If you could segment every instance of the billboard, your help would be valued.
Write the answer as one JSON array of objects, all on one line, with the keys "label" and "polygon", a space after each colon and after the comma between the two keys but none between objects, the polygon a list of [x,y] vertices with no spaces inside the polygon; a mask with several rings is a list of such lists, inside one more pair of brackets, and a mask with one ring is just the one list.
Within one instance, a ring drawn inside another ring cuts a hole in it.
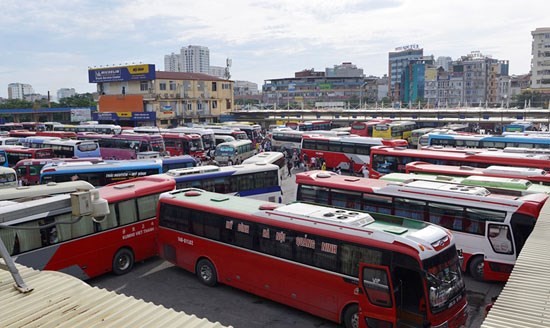
[{"label": "billboard", "polygon": [[155,64],[138,64],[140,65],[135,65],[116,67],[98,68],[88,69],[89,77],[89,83],[111,82],[115,82],[137,80],[155,80]]},{"label": "billboard", "polygon": [[71,122],[75,122],[90,121],[91,119],[91,112],[90,108],[71,108],[70,111]]},{"label": "billboard", "polygon": [[156,112],[117,112],[119,113],[113,112],[97,112],[92,114],[93,120],[102,121],[117,121],[121,120],[142,121],[152,121],[156,120]]}]

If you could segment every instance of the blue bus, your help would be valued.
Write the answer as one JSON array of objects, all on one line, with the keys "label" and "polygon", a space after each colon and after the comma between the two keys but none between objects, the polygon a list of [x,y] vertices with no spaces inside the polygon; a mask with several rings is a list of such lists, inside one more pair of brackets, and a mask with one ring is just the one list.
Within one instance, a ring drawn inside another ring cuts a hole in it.
[{"label": "blue bus", "polygon": [[550,148],[550,138],[544,136],[530,135],[501,135],[474,135],[452,134],[434,134],[430,133],[428,136],[428,146],[458,147],[471,148],[490,148],[503,149],[508,147],[519,148],[541,148],[545,149]]},{"label": "blue bus", "polygon": [[31,137],[21,138],[18,143],[30,148],[52,148],[53,151],[56,158],[78,158],[101,157],[100,147],[97,141],[93,140],[84,140],[62,139],[58,137],[52,137],[43,136],[39,137]]},{"label": "blue bus", "polygon": [[273,202],[277,202],[282,203],[282,191],[280,181],[279,168],[276,164],[258,163],[256,164],[245,164],[230,166],[220,167],[213,165],[209,165],[178,169],[171,170],[161,176],[171,177],[175,180],[177,189],[188,188],[197,188],[223,194],[228,194]]},{"label": "blue bus", "polygon": [[78,162],[73,162],[51,163],[44,166],[40,173],[40,184],[52,182],[61,182],[81,180],[86,181],[96,187],[100,187],[112,183],[134,178],[162,173],[162,162],[160,159],[154,160],[150,159],[146,160],[105,161],[94,163],[86,161]]},{"label": "blue bus", "polygon": [[5,150],[0,150],[0,166],[9,167],[9,165],[6,152]]},{"label": "blue bus", "polygon": [[509,124],[503,126],[503,132],[523,132],[536,130],[532,122],[528,121],[516,121]]},{"label": "blue bus", "polygon": [[171,170],[176,169],[193,167],[197,166],[197,162],[195,158],[189,155],[182,155],[180,156],[165,157],[161,158],[162,164],[162,172],[165,173]]}]

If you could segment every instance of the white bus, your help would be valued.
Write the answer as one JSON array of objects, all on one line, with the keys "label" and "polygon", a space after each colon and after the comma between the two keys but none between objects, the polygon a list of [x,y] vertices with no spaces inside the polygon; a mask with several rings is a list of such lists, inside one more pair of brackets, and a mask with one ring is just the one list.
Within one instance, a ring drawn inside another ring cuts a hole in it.
[{"label": "white bus", "polygon": [[250,140],[242,140],[238,141],[226,142],[220,144],[216,146],[215,153],[214,157],[215,161],[222,165],[231,165],[238,164],[242,163],[245,159],[252,157],[255,153],[255,148]]},{"label": "white bus", "polygon": [[3,189],[2,192],[5,192],[5,188],[16,187],[17,187],[18,184],[16,171],[14,169],[6,167],[0,166],[0,188]]},{"label": "white bus", "polygon": [[284,174],[286,166],[285,155],[281,152],[273,151],[271,152],[262,152],[251,157],[243,161],[242,164],[254,164],[258,163],[271,164],[277,165],[279,167],[280,177],[286,176]]},{"label": "white bus", "polygon": [[59,194],[66,194],[78,191],[86,191],[94,189],[94,186],[86,181],[79,180],[77,181],[65,182],[59,183],[51,182],[47,184],[27,186],[15,186],[4,189],[0,192],[0,201],[5,201],[21,199],[35,199],[44,197],[48,197]]},{"label": "white bus", "polygon": [[305,131],[299,131],[288,128],[274,129],[270,134],[272,149],[276,151],[285,151],[289,150],[291,151],[295,149],[300,152],[301,147],[302,137]]}]

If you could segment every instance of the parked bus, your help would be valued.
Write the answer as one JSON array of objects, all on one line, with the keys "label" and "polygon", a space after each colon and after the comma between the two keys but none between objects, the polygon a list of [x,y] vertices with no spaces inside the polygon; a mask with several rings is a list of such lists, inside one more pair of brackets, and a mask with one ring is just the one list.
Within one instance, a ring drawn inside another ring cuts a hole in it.
[{"label": "parked bus", "polygon": [[387,144],[400,145],[407,146],[407,142],[403,140],[385,141],[380,138],[346,136],[342,137],[327,137],[325,136],[304,134],[302,139],[301,152],[301,156],[303,159],[305,154],[310,160],[312,157],[319,158],[324,158],[327,168],[338,168],[345,170],[356,172],[365,164],[369,166],[370,160],[370,153],[371,147]]},{"label": "parked bus", "polygon": [[426,181],[448,183],[463,186],[473,186],[482,187],[490,191],[495,193],[513,195],[517,196],[540,193],[550,194],[550,186],[535,184],[525,179],[510,178],[500,177],[482,176],[477,175],[461,177],[432,174],[408,173],[390,173],[380,177],[381,180],[394,182],[405,183],[411,181]]},{"label": "parked bus", "polygon": [[38,122],[21,122],[21,125],[24,127],[22,128],[30,131],[45,131],[46,129],[46,127],[44,123]]},{"label": "parked bus", "polygon": [[161,158],[162,164],[162,172],[165,173],[170,170],[182,168],[188,168],[197,166],[197,160],[193,157],[189,155],[180,155],[182,156],[177,156],[165,157]]},{"label": "parked bus", "polygon": [[539,193],[518,197],[500,194],[491,194],[486,188],[471,186],[458,186],[453,184],[423,181],[414,181],[398,184],[380,180],[364,178],[350,178],[327,172],[311,171],[296,174],[296,181],[298,185],[297,200],[309,202],[399,216],[437,224],[451,230],[456,239],[457,248],[463,252],[464,258],[462,269],[469,272],[472,277],[478,280],[506,281],[518,255],[532,230],[548,195]]},{"label": "parked bus", "polygon": [[234,138],[236,140],[249,140],[248,136],[245,131],[240,130],[239,128],[221,125],[199,125],[193,127],[199,128],[210,129],[214,132],[215,136],[230,136]]},{"label": "parked bus", "polygon": [[232,142],[237,140],[233,137],[228,135],[215,135],[215,142],[216,146],[222,143],[227,142]]},{"label": "parked bus", "polygon": [[4,150],[0,149],[0,166],[7,167],[9,167],[8,163],[7,156],[6,152]]},{"label": "parked bus", "polygon": [[274,202],[282,203],[282,192],[280,181],[279,167],[273,164],[262,164],[251,164],[220,167],[212,165],[207,165],[190,168],[177,169],[169,171],[162,176],[169,177],[175,180],[177,189],[188,188],[193,187],[219,193],[252,198]]},{"label": "parked bus", "polygon": [[378,327],[423,327],[458,327],[466,322],[466,301],[465,286],[453,237],[447,230],[436,226],[407,219],[376,215],[376,220],[369,214],[301,203],[283,205],[222,195],[196,189],[182,189],[161,195],[158,208],[159,228],[159,253],[162,258],[196,275],[201,283],[211,286],[221,283],[241,289],[344,325],[348,328],[365,326],[367,322]]},{"label": "parked bus", "polygon": [[20,160],[29,159],[46,159],[55,157],[53,150],[50,148],[32,148],[21,146],[1,146],[0,149],[3,149],[6,154],[9,167],[14,167]]},{"label": "parked bus", "polygon": [[19,145],[19,139],[21,138],[11,137],[0,137],[0,146],[10,146]]},{"label": "parked bus", "polygon": [[97,157],[101,157],[100,148],[98,142],[93,140],[80,140],[62,139],[55,137],[40,137],[28,137],[20,139],[20,143],[24,146],[31,148],[51,148],[53,151],[56,158],[78,158]]},{"label": "parked bus", "polygon": [[202,140],[205,151],[208,151],[215,148],[215,135],[213,130],[209,129],[190,127],[177,127],[169,130],[168,132],[175,133],[196,134],[200,135]]},{"label": "parked bus", "polygon": [[353,134],[360,136],[367,137],[373,137],[373,131],[374,127],[378,124],[385,123],[389,123],[392,121],[389,119],[373,119],[366,122],[356,121],[351,124],[351,129],[350,133]]},{"label": "parked bus", "polygon": [[[422,136],[423,136],[434,130],[434,128],[418,128],[420,129],[415,129],[411,131],[411,135],[409,139],[409,144],[410,148],[419,148],[421,147],[420,143],[419,142]],[[427,144],[423,144],[422,146],[427,146]]]},{"label": "parked bus", "polygon": [[277,151],[297,150],[299,151],[301,150],[302,136],[304,135],[304,131],[299,131],[288,128],[283,128],[279,129],[276,129],[271,132],[270,135],[272,150]]},{"label": "parked bus", "polygon": [[369,168],[369,177],[378,179],[381,175],[396,172],[404,173],[406,169],[404,165],[416,161],[420,161],[433,164],[448,165],[469,166],[483,168],[493,165],[519,167],[529,167],[541,169],[546,171],[550,170],[550,157],[547,155],[507,153],[497,151],[475,152],[451,152],[439,150],[413,149],[407,149],[403,147],[392,148],[392,147],[379,146],[371,148],[371,164]]},{"label": "parked bus", "polygon": [[2,228],[0,232],[0,236],[16,263],[42,270],[58,270],[85,280],[111,271],[116,274],[125,274],[131,270],[135,261],[141,261],[156,255],[157,223],[155,209],[160,194],[174,189],[174,180],[152,176],[148,176],[119,183],[104,187],[98,190],[91,190],[100,196],[92,196],[93,204],[102,204],[91,208],[102,208],[95,221],[88,215],[79,216],[75,219],[72,215],[72,209],[84,207],[79,201],[71,205],[71,195],[66,194],[16,203],[12,205],[0,207]]},{"label": "parked bus", "polygon": [[107,134],[121,134],[122,129],[119,125],[105,124],[83,124],[79,125],[57,125],[53,126],[53,131],[61,131],[78,133],[82,133],[86,132],[90,133]]},{"label": "parked bus", "polygon": [[24,186],[40,184],[40,172],[43,167],[47,164],[51,163],[68,162],[78,162],[85,161],[93,163],[101,162],[103,160],[100,158],[51,158],[47,159],[24,159],[20,161],[13,167],[17,173],[19,179]]},{"label": "parked bus", "polygon": [[25,129],[23,130],[11,130],[8,132],[8,136],[11,137],[18,138],[22,138],[36,135],[36,131],[25,130]]},{"label": "parked bus", "polygon": [[14,130],[24,130],[24,128],[22,124],[20,123],[2,123],[4,124],[0,124],[0,131],[4,131],[8,132]]},{"label": "parked bus", "polygon": [[227,142],[217,145],[215,151],[215,161],[222,165],[234,165],[242,163],[246,159],[253,156],[256,152],[255,148],[250,140],[241,140],[239,141]]},{"label": "parked bus", "polygon": [[16,187],[18,186],[18,182],[17,175],[14,169],[0,166],[0,189],[11,188]]},{"label": "parked bus", "polygon": [[114,161],[105,161],[96,163],[86,162],[73,162],[51,163],[44,166],[41,171],[40,176],[40,180],[41,184],[52,182],[62,182],[80,180],[86,181],[96,187],[101,187],[108,184],[139,177],[162,173],[162,161],[158,159],[156,160],[136,160]]},{"label": "parked bus", "polygon": [[481,168],[469,166],[443,165],[439,165],[422,162],[412,162],[405,165],[406,173],[439,174],[450,176],[476,176],[499,177],[518,179],[524,179],[537,184],[547,185],[550,186],[550,175],[544,170],[535,168],[502,166],[491,165],[486,168]]},{"label": "parked bus", "polygon": [[7,189],[0,192],[0,201],[12,201],[21,202],[34,199],[47,198],[55,195],[64,194],[68,194],[79,191],[88,191],[94,189],[95,187],[89,183],[84,181],[69,181],[71,182],[55,183],[54,182],[42,185],[34,185],[29,187],[27,186],[23,187],[15,186]]},{"label": "parked bus", "polygon": [[503,131],[501,132],[520,132],[531,131],[535,130],[535,127],[532,122],[528,121],[516,121],[509,124],[507,124],[503,126]]},{"label": "parked bus", "polygon": [[332,121],[328,120],[311,120],[313,121],[295,122],[286,122],[285,126],[298,131],[308,131],[327,130],[331,130],[332,128]]},{"label": "parked bus", "polygon": [[245,122],[225,122],[221,124],[232,128],[237,128],[246,133],[248,137],[248,139],[252,141],[255,147],[257,143],[261,142],[262,137],[261,133],[262,127],[258,124],[249,123]]},{"label": "parked bus", "polygon": [[386,140],[395,139],[401,139],[409,141],[410,136],[412,131],[416,128],[416,123],[411,121],[394,121],[390,123],[380,123],[374,126],[373,137],[378,138],[382,138]]},{"label": "parked bus", "polygon": [[205,149],[200,135],[196,134],[174,133],[161,133],[162,139],[163,137],[166,152],[170,154],[170,156],[191,155],[191,156],[203,159],[205,158]]},{"label": "parked bus", "polygon": [[279,167],[279,172],[281,177],[285,176],[286,165],[286,161],[285,156],[282,152],[274,151],[266,152],[262,152],[251,157],[243,161],[242,164],[254,164],[258,163],[262,164],[273,164]]},{"label": "parked bus", "polygon": [[78,135],[78,140],[96,140],[100,147],[100,154],[98,155],[105,159],[116,160],[141,159],[144,154],[141,153],[155,152],[157,153],[157,157],[165,154],[165,148],[163,139],[161,135],[137,134],[118,134],[114,135],[102,134],[83,133]]},{"label": "parked bus", "polygon": [[453,134],[429,134],[428,139],[428,146],[458,147],[473,148],[490,148],[503,149],[507,147],[532,148],[537,148],[550,149],[550,138],[537,136],[516,136],[508,135],[504,136],[490,135],[475,135]]}]

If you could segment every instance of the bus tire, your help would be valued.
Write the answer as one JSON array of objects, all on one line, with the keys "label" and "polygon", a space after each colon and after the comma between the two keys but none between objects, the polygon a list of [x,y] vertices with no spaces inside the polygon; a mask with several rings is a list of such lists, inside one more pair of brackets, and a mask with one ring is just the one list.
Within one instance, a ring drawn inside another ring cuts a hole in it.
[{"label": "bus tire", "polygon": [[346,328],[358,328],[359,326],[359,321],[358,306],[357,304],[353,304],[346,307],[343,314],[343,326]]},{"label": "bus tire", "polygon": [[196,274],[200,282],[208,286],[212,287],[216,285],[218,281],[216,269],[210,261],[206,259],[202,259],[197,263],[196,270]]},{"label": "bus tire", "polygon": [[484,259],[483,255],[478,255],[473,257],[470,261],[468,269],[469,269],[469,272],[472,277],[473,278],[478,281],[483,281],[483,273]]},{"label": "bus tire", "polygon": [[113,259],[112,267],[112,271],[117,275],[122,275],[127,273],[131,271],[133,267],[134,263],[134,255],[132,251],[126,248],[122,248],[118,250]]}]

